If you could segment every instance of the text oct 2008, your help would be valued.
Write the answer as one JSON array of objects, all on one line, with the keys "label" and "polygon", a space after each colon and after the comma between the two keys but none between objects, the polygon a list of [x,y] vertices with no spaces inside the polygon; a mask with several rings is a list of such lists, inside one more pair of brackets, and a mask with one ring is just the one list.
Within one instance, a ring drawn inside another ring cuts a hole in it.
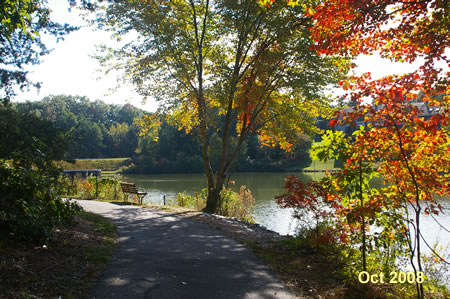
[{"label": "text oct 2008", "polygon": [[425,276],[423,272],[405,272],[399,271],[401,272],[394,271],[390,272],[389,277],[385,277],[384,273],[375,274],[371,274],[366,271],[361,271],[358,276],[358,281],[363,284],[370,282],[375,284],[382,283],[380,284],[388,283],[392,284],[399,283],[408,283],[412,284],[419,283],[423,283],[425,280]]}]

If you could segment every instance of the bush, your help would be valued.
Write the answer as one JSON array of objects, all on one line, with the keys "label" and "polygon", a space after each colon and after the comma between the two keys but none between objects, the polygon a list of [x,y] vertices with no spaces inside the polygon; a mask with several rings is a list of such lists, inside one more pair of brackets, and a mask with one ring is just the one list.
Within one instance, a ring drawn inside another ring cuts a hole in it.
[{"label": "bush", "polygon": [[72,180],[67,179],[69,185],[67,195],[78,198],[87,199],[92,199],[115,200],[115,201],[123,199],[123,195],[118,177],[104,177],[100,179],[96,177],[92,176],[85,179],[76,178]]},{"label": "bush", "polygon": [[[233,217],[239,220],[252,223],[254,222],[253,215],[255,200],[250,190],[245,187],[247,186],[241,186],[239,194],[230,189],[224,188],[221,192],[221,196],[220,207],[218,213],[220,215],[228,217]],[[174,204],[181,207],[192,208],[199,210],[206,208],[207,189],[203,189],[201,193],[196,192],[193,196],[185,193],[178,193],[175,200]]]},{"label": "bush", "polygon": [[197,210],[202,210],[206,205],[206,199],[205,192],[201,192],[203,193],[201,195],[197,192],[196,191],[194,195],[190,195],[183,193],[178,193],[176,197],[175,203],[177,206],[189,208],[193,208]]},{"label": "bush", "polygon": [[224,188],[221,192],[221,200],[219,210],[219,214],[224,216],[237,218],[239,220],[247,222],[254,222],[253,214],[255,199],[252,195],[251,191],[244,186],[241,186],[239,194],[229,189]]},{"label": "bush", "polygon": [[34,169],[16,168],[12,168],[0,167],[0,180],[7,183],[2,185],[0,193],[3,194],[0,204],[0,222],[6,225],[12,233],[16,236],[27,240],[36,241],[48,238],[53,228],[62,225],[69,225],[75,212],[82,209],[75,204],[64,200],[59,197],[59,192],[62,187],[54,178],[49,177]]},{"label": "bush", "polygon": [[61,199],[59,195],[64,187],[60,180],[61,170],[54,165],[53,161],[62,159],[67,147],[67,136],[61,131],[54,128],[51,122],[40,119],[32,114],[20,113],[10,107],[0,107],[0,136],[9,142],[0,142],[0,225],[15,236],[26,240],[35,241],[47,239],[53,229],[62,225],[67,225],[71,223],[73,214],[80,209],[77,205]]}]

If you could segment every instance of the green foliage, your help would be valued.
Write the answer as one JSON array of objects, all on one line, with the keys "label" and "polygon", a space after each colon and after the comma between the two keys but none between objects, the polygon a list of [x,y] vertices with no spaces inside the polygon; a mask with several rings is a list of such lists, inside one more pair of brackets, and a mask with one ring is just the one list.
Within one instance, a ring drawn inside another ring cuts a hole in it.
[{"label": "green foliage", "polygon": [[119,177],[105,177],[99,178],[92,176],[85,179],[76,178],[75,177],[73,181],[66,177],[67,190],[67,196],[86,199],[98,199],[112,201],[119,201],[123,199],[124,195],[121,190],[120,179]]},{"label": "green foliage", "polygon": [[5,226],[17,237],[34,241],[48,238],[52,230],[57,226],[70,224],[73,215],[79,208],[75,204],[61,199],[59,195],[64,187],[59,179],[61,172],[52,161],[63,158],[67,144],[67,137],[62,131],[55,129],[49,121],[42,120],[31,114],[18,112],[10,108],[0,108],[0,135],[8,141],[0,143],[0,223]]},{"label": "green foliage", "polygon": [[[187,173],[194,172],[198,173],[203,171],[203,161],[201,155],[201,146],[199,138],[196,135],[186,134],[167,122],[163,121],[158,133],[158,142],[155,141],[153,136],[140,136],[137,151],[138,156],[134,158],[135,166],[126,172],[149,173],[165,173],[178,172]],[[293,150],[288,153],[282,150],[279,146],[273,147],[262,147],[258,134],[253,134],[247,143],[243,144],[235,166],[233,167],[233,171],[281,171],[289,169],[298,169],[309,164],[310,160],[309,153],[311,142],[307,136],[303,136],[297,140]],[[208,150],[213,167],[217,167],[220,161],[222,138],[218,132],[211,134]],[[233,137],[232,143],[235,147],[237,137]],[[233,131],[233,136],[237,133]]]},{"label": "green foliage", "polygon": [[[434,255],[426,256],[428,255],[422,255],[423,268],[428,278],[425,282],[424,286],[424,290],[432,295],[443,294],[445,298],[450,298],[450,291],[448,287],[448,263]],[[432,250],[440,256],[444,257],[446,256],[442,254],[444,250],[448,252],[449,247],[450,243],[444,248],[444,246],[438,246],[437,242],[432,246]],[[447,262],[450,257],[450,253],[447,257]]]},{"label": "green foliage", "polygon": [[241,186],[238,194],[230,189],[225,188],[221,190],[220,200],[221,198],[218,214],[229,217],[233,217],[239,220],[250,223],[254,222],[253,216],[253,212],[255,200],[250,190],[245,187],[247,186]]},{"label": "green foliage", "polygon": [[0,84],[0,103],[4,104],[9,103],[11,97],[16,96],[16,87],[23,89],[31,86],[40,87],[40,83],[32,83],[27,77],[29,72],[24,70],[23,66],[38,64],[40,63],[40,57],[50,52],[41,39],[42,34],[52,35],[60,39],[66,34],[77,29],[67,24],[58,24],[50,20],[50,10],[48,9],[46,1],[34,0],[8,0],[0,2],[0,75],[1,79]]},{"label": "green foliage", "polygon": [[[197,136],[183,133],[173,124],[163,121],[157,130],[158,141],[155,141],[155,136],[144,135],[139,137],[136,122],[146,112],[128,105],[123,106],[106,104],[100,101],[91,102],[86,97],[66,96],[48,96],[41,101],[14,104],[18,111],[35,115],[37,117],[52,121],[55,126],[62,129],[71,131],[72,141],[65,158],[100,157],[120,157],[127,156],[132,158],[92,159],[75,159],[75,164],[63,161],[57,163],[65,169],[102,169],[102,171],[123,171],[129,173],[199,173],[203,171],[203,161],[201,155],[201,142]],[[290,169],[297,169],[309,163],[309,150],[311,143],[307,136],[300,136],[291,151],[287,153],[278,146],[272,148],[262,147],[258,134],[253,134],[247,143],[243,145],[234,170],[239,171],[280,171]],[[218,166],[220,156],[221,136],[218,132],[211,136],[210,148],[216,150],[212,153],[214,166]],[[153,115],[145,115],[147,120],[152,119]],[[233,146],[235,146],[237,137],[233,137]]]},{"label": "green foliage", "polygon": [[62,225],[70,225],[74,212],[78,211],[79,207],[74,203],[64,201],[58,196],[62,188],[54,177],[48,176],[48,174],[37,169],[15,168],[2,164],[0,170],[0,180],[3,186],[1,187],[0,194],[2,194],[0,204],[0,223],[6,224],[16,237],[34,241],[48,238],[53,228]]},{"label": "green foliage", "polygon": [[201,210],[205,207],[206,203],[206,198],[204,193],[203,191],[200,195],[196,192],[194,195],[190,195],[183,193],[179,193],[177,194],[175,202],[177,206],[179,206],[187,208],[193,208],[197,210]]},{"label": "green foliage", "polygon": [[67,152],[67,158],[99,158],[106,157],[110,158],[129,157],[133,156],[138,145],[138,129],[133,122],[134,118],[143,116],[145,112],[128,104],[124,105],[117,105],[107,104],[101,101],[89,101],[87,97],[59,95],[45,97],[42,101],[19,103],[15,105],[19,111],[32,113],[41,118],[52,121],[57,128],[63,129],[72,132],[72,143]]}]

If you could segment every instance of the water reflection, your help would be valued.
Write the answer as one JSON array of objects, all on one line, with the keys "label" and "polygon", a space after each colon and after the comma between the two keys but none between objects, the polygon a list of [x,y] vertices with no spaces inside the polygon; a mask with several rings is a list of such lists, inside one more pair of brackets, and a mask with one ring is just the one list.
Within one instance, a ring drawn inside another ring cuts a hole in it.
[{"label": "water reflection", "polygon": [[[284,193],[284,179],[289,175],[294,174],[305,181],[313,179],[318,181],[325,175],[322,173],[236,173],[230,179],[236,182],[234,189],[238,192],[240,185],[246,185],[252,192],[256,200],[254,215],[256,221],[265,227],[281,234],[294,234],[302,223],[298,220],[292,217],[292,211],[288,209],[283,209],[279,208],[274,198],[276,196]],[[177,193],[182,192],[193,194],[206,187],[206,183],[205,176],[201,174],[168,174],[164,175],[128,175],[124,179],[137,185],[140,189],[144,189],[148,194],[144,201],[158,204],[162,204],[165,195],[166,199],[175,198]],[[438,240],[445,246],[450,242],[450,233],[441,227],[429,216],[423,215],[421,219],[424,234],[427,242],[431,245]],[[450,217],[448,217],[450,210],[450,201],[448,198],[441,201],[445,214],[435,217],[446,229],[450,228]],[[374,184],[381,184],[381,180],[378,179]]]}]

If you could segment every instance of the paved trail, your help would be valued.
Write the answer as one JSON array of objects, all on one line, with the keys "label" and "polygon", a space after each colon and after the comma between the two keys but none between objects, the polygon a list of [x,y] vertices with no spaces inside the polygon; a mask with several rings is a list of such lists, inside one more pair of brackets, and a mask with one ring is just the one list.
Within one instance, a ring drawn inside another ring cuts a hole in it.
[{"label": "paved trail", "polygon": [[296,298],[293,294],[278,280],[264,263],[255,257],[251,251],[241,244],[219,231],[204,224],[194,221],[179,214],[140,208],[135,206],[125,206],[102,202],[78,200],[77,202],[87,210],[107,217],[115,222],[119,230],[120,243],[109,264],[91,294],[89,298],[213,298]]}]

